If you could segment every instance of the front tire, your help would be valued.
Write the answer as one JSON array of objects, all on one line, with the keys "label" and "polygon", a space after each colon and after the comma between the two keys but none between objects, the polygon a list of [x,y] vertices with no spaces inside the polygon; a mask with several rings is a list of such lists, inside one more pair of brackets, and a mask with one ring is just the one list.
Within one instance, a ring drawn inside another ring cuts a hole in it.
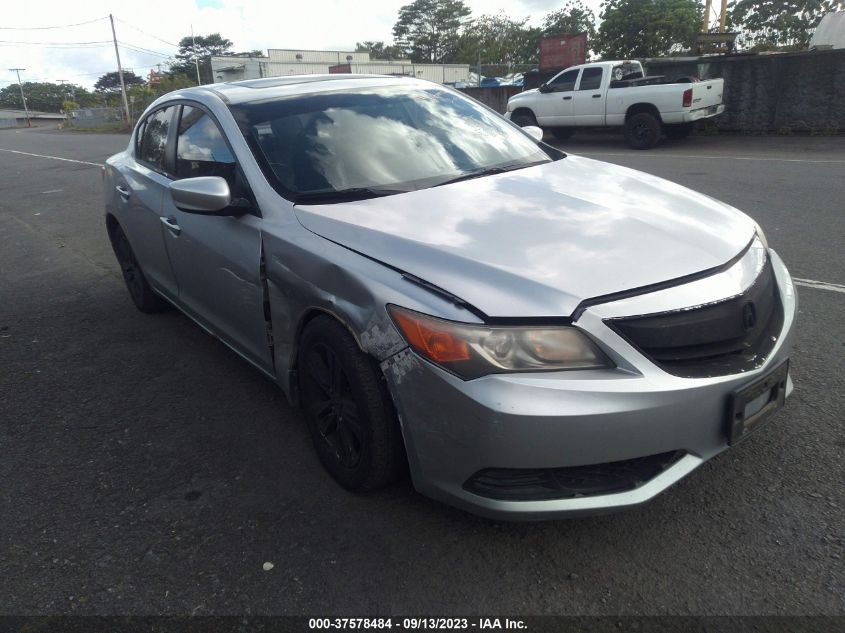
[{"label": "front tire", "polygon": [[661,125],[658,119],[653,115],[647,112],[639,112],[629,117],[625,124],[625,136],[627,144],[634,149],[641,150],[648,149],[656,145],[660,138],[661,132]]},{"label": "front tire", "polygon": [[298,359],[299,386],[308,426],[318,457],[326,470],[344,488],[355,491],[368,491],[383,487],[396,480],[404,468],[405,456],[400,430],[383,376],[371,358],[362,352],[344,326],[330,316],[318,316],[308,324],[301,338]]},{"label": "front tire", "polygon": [[527,112],[520,112],[512,117],[511,121],[520,127],[534,126],[538,126],[536,119],[531,113]]},{"label": "front tire", "polygon": [[126,236],[121,227],[116,224],[110,232],[111,241],[114,253],[120,266],[122,275],[133,302],[140,311],[146,313],[153,313],[160,312],[168,308],[168,303],[153,291],[146,279]]}]

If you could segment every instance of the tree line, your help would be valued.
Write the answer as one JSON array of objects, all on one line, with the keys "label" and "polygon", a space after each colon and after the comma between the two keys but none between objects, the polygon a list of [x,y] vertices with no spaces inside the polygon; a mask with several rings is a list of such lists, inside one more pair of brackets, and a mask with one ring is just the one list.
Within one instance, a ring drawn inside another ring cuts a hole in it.
[{"label": "tree line", "polygon": [[[528,26],[529,18],[514,18],[502,12],[474,17],[463,0],[414,0],[400,8],[393,30],[393,42],[375,41],[357,42],[356,50],[370,53],[372,59],[407,59],[417,63],[462,63],[497,67],[501,70],[528,69],[539,62],[540,37],[568,33],[587,33],[589,48],[598,56],[605,58],[642,58],[684,53],[692,49],[696,35],[702,29],[704,6],[700,0],[604,0],[598,16],[580,0],[566,0],[559,8],[544,15],[540,27]],[[799,50],[806,47],[816,25],[825,13],[842,9],[844,0],[731,0],[727,21],[730,29],[740,33],[739,45],[746,50]],[[178,51],[164,70],[151,81],[126,70],[123,78],[130,98],[140,109],[160,94],[197,84],[197,65],[201,83],[213,83],[210,58],[218,55],[263,56],[261,51],[232,52],[233,43],[218,32],[209,35],[185,36],[179,42]],[[117,71],[100,76],[92,92],[79,85],[29,81],[23,85],[30,109],[54,112],[82,107],[119,106],[120,83]],[[0,107],[22,108],[18,85],[10,84],[0,90]]]}]

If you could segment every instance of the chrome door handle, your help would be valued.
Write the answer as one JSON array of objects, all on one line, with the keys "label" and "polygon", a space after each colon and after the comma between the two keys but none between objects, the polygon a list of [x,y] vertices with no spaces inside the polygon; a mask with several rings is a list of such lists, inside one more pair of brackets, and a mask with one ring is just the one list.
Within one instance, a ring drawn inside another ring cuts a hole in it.
[{"label": "chrome door handle", "polygon": [[181,228],[173,217],[159,217],[162,224],[175,235],[179,235],[181,232]]},{"label": "chrome door handle", "polygon": [[118,184],[115,188],[116,190],[124,200],[126,200],[130,197],[131,193],[130,190],[119,185]]}]

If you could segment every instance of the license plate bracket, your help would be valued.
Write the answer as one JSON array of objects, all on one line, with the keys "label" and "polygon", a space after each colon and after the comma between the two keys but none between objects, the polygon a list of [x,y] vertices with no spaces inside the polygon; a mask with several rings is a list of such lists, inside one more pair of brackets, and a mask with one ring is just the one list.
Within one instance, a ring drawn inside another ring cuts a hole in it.
[{"label": "license plate bracket", "polygon": [[789,360],[786,360],[767,374],[752,383],[733,392],[728,399],[727,434],[729,444],[734,444],[747,435],[756,428],[766,419],[783,406],[785,400],[789,371]]}]

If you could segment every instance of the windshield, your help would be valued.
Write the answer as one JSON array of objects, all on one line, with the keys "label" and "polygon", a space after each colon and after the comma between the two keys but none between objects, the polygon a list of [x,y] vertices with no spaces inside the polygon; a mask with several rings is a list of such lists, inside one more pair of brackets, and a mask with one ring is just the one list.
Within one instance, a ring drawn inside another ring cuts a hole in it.
[{"label": "windshield", "polygon": [[321,194],[328,194],[326,201],[338,201],[337,192],[348,191],[358,197],[385,195],[436,186],[465,175],[519,168],[552,160],[535,141],[498,116],[466,97],[442,87],[393,85],[384,87],[337,91],[232,105],[231,109],[256,158],[273,186],[287,199],[313,201]]}]

